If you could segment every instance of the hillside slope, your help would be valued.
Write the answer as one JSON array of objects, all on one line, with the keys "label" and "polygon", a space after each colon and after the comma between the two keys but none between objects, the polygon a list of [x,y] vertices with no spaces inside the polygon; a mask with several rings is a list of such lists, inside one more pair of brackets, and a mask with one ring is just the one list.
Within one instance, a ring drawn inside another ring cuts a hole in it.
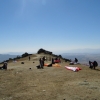
[{"label": "hillside slope", "polygon": [[[18,62],[14,63],[15,62],[8,62],[8,71],[0,70],[0,93],[0,100],[100,100],[99,98],[100,92],[100,82],[99,78],[100,74],[100,69],[98,66],[96,70],[92,70],[87,67],[89,66],[81,65],[69,65],[69,62],[64,62],[63,60],[61,64],[60,62],[61,67],[44,67],[44,69],[37,69],[36,67],[39,63],[39,61],[38,61],[40,57],[46,56],[48,59],[45,63],[50,63],[49,59],[50,55],[46,54],[33,54],[32,56],[31,54],[31,59],[29,62],[28,57],[27,57],[19,59]],[[74,72],[66,69],[67,68],[63,67],[67,65],[72,66],[77,66],[83,69],[78,72]],[[23,60],[24,64],[20,64]]]}]

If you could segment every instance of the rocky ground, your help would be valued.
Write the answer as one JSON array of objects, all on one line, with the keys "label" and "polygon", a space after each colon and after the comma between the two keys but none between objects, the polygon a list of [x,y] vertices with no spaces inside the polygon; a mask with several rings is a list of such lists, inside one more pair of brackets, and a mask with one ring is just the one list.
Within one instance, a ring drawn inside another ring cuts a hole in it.
[{"label": "rocky ground", "polygon": [[[28,58],[19,59],[18,62],[14,63],[15,62],[9,62],[8,65],[8,69],[7,71],[3,70],[0,70],[0,100],[100,100],[100,78],[99,80],[100,74],[100,68],[98,67],[94,70],[89,69],[88,66],[82,65],[81,64],[77,65],[69,65],[69,63],[68,62],[64,62],[60,63],[61,67],[44,67],[44,69],[38,69],[35,67],[39,64],[38,60],[42,55],[32,55],[31,57],[31,61],[28,61]],[[68,70],[64,67],[67,65],[72,66],[76,66],[81,68],[82,70],[75,72]],[[24,64],[20,64],[23,60]],[[44,63],[48,63],[51,61],[47,61]],[[49,58],[49,55],[45,55],[48,56]],[[1,64],[0,66],[2,66]]]}]

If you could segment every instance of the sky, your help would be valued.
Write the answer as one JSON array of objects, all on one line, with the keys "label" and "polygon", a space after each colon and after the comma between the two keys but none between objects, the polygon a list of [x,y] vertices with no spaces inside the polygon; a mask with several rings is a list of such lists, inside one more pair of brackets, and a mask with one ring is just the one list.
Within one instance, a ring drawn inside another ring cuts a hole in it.
[{"label": "sky", "polygon": [[100,0],[0,0],[0,49],[0,53],[17,52],[25,52],[32,53],[36,52],[41,48],[43,48],[49,51],[56,53],[60,52],[59,53],[71,51],[78,49],[95,49],[100,49]]}]

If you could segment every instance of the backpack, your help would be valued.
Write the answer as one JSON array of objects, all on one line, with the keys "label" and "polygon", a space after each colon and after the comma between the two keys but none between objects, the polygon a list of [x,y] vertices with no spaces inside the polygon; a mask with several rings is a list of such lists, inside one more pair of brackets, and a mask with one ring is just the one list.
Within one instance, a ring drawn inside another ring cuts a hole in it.
[{"label": "backpack", "polygon": [[91,66],[93,66],[93,63],[91,61]]}]

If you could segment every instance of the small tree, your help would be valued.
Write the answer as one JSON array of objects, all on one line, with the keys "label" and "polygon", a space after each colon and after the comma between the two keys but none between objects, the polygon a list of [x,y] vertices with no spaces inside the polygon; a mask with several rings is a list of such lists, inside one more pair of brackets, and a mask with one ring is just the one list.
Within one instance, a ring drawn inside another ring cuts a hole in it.
[{"label": "small tree", "polygon": [[22,53],[22,57],[27,57],[29,55],[26,51],[23,55]]},{"label": "small tree", "polygon": [[9,60],[12,60],[12,58],[9,58]]},{"label": "small tree", "polygon": [[63,56],[59,55],[60,58],[63,58],[61,57]]},{"label": "small tree", "polygon": [[15,58],[19,59],[22,57],[18,56]]}]

